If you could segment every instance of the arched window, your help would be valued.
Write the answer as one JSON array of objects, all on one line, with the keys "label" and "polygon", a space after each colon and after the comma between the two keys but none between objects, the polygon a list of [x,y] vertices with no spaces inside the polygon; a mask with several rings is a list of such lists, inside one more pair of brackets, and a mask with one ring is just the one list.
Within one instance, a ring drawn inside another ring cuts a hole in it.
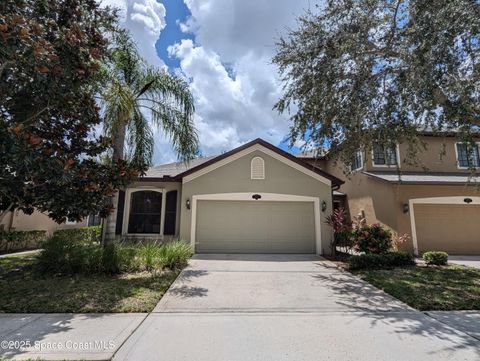
[{"label": "arched window", "polygon": [[161,225],[162,196],[162,192],[152,191],[136,191],[131,194],[130,209],[128,225],[128,233],[145,234],[159,234]]},{"label": "arched window", "polygon": [[264,160],[260,157],[254,157],[251,161],[251,179],[262,180],[260,179],[265,179],[265,169]]}]

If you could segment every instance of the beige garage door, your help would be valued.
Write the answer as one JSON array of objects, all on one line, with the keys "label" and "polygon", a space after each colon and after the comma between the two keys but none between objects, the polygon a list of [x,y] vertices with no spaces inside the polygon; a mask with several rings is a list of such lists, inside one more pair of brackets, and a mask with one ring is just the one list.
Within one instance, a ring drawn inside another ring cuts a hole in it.
[{"label": "beige garage door", "polygon": [[480,254],[480,205],[442,204],[416,204],[414,207],[414,212],[418,246],[420,253],[430,250],[439,250],[448,252],[450,254]]},{"label": "beige garage door", "polygon": [[201,253],[315,253],[315,227],[313,202],[276,202],[254,201],[198,201],[196,236],[196,252]]}]

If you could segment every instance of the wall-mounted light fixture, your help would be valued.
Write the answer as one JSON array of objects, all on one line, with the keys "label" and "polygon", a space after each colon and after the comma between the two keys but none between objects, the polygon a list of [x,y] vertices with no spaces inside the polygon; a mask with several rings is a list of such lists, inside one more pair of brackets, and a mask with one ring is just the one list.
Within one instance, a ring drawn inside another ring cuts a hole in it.
[{"label": "wall-mounted light fixture", "polygon": [[409,211],[409,205],[408,203],[404,203],[402,209],[403,209],[403,213],[408,213]]},{"label": "wall-mounted light fixture", "polygon": [[186,207],[189,211],[191,207],[190,199],[187,199],[186,202]]},{"label": "wall-mounted light fixture", "polygon": [[464,200],[463,201],[468,204],[472,203],[474,201],[470,198],[464,198]]},{"label": "wall-mounted light fixture", "polygon": [[321,204],[321,208],[322,212],[325,212],[327,208],[327,204],[325,200],[323,200]]}]

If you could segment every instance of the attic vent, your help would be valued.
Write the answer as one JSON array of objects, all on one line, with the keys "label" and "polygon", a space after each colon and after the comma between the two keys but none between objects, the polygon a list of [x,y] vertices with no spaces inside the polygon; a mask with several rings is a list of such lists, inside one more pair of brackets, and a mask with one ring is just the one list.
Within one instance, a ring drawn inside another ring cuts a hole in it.
[{"label": "attic vent", "polygon": [[254,157],[251,161],[251,179],[265,179],[265,171],[264,160],[260,157]]}]

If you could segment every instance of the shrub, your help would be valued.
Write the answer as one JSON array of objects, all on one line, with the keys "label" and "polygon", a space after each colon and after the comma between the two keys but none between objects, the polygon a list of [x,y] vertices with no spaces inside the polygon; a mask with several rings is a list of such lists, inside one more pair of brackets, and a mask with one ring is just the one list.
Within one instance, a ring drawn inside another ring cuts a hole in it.
[{"label": "shrub", "polygon": [[164,244],[150,243],[136,245],[125,243],[117,243],[102,247],[98,242],[80,242],[74,238],[63,239],[57,233],[46,242],[38,262],[40,270],[45,273],[52,273],[71,274],[82,273],[86,274],[97,273],[117,274],[123,272],[144,270],[151,271],[164,268],[177,269],[185,266],[192,253],[189,245],[185,242],[177,241]]},{"label": "shrub", "polygon": [[448,255],[446,252],[438,251],[428,251],[430,252],[425,252],[422,257],[426,264],[429,265],[447,265],[448,259]]},{"label": "shrub", "polygon": [[368,254],[383,254],[389,252],[392,248],[392,233],[388,230],[384,228],[379,224],[365,225],[365,224],[360,225],[351,232],[352,242],[356,251]]},{"label": "shrub", "polygon": [[136,261],[136,248],[127,246],[120,244],[112,244],[108,245],[102,249],[102,255],[101,266],[100,271],[109,274],[116,274],[128,271],[135,271],[139,269],[138,264]]},{"label": "shrub", "polygon": [[342,208],[338,208],[333,211],[332,214],[326,217],[326,223],[332,227],[334,234],[331,244],[332,253],[335,254],[337,247],[342,247],[346,250],[352,246],[351,241],[350,234],[352,223],[348,219],[346,211]]},{"label": "shrub", "polygon": [[55,231],[53,235],[65,240],[76,242],[82,242],[87,243],[96,242],[100,242],[101,238],[101,226],[90,226],[88,227],[84,227],[65,229]]},{"label": "shrub", "polygon": [[162,246],[155,242],[148,242],[143,244],[139,247],[138,254],[140,264],[147,270],[150,271],[156,268],[160,268],[163,266],[160,260],[160,254]]},{"label": "shrub", "polygon": [[414,265],[415,263],[411,254],[401,251],[395,251],[382,254],[367,254],[357,255],[351,256],[348,260],[349,265],[349,269],[353,270],[366,269],[380,269],[397,267],[401,266],[405,266]]},{"label": "shrub", "polygon": [[43,250],[40,255],[38,263],[42,272],[71,274],[76,273],[86,273],[97,272],[102,268],[100,263],[102,258],[101,251],[101,247],[98,243],[92,242],[78,242],[78,239],[72,238],[62,238],[56,231],[53,236],[48,240],[44,244]]},{"label": "shrub", "polygon": [[47,238],[47,232],[43,230],[19,231],[13,230],[9,231],[5,231],[1,230],[0,233],[0,252],[10,252],[28,249],[40,248]]},{"label": "shrub", "polygon": [[184,267],[188,263],[188,259],[192,256],[192,250],[189,244],[183,241],[172,241],[162,245],[159,253],[160,261],[163,266],[173,270]]}]

